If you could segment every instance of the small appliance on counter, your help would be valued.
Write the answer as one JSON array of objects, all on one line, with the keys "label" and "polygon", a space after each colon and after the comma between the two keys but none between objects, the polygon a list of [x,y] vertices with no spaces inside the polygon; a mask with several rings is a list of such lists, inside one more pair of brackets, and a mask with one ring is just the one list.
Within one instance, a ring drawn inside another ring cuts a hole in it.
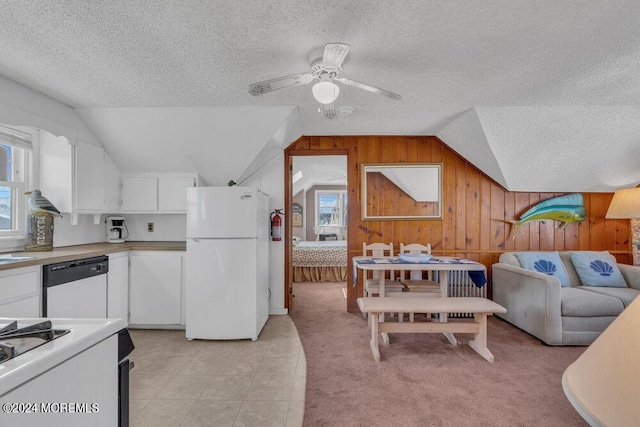
[{"label": "small appliance on counter", "polygon": [[109,216],[105,218],[106,230],[106,241],[109,243],[123,243],[129,234],[128,230],[126,226],[124,217],[116,216]]}]

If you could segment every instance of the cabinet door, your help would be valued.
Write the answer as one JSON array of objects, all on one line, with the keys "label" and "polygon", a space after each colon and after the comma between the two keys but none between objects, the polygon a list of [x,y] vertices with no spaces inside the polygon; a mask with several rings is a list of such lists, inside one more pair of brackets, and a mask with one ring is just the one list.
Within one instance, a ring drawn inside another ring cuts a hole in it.
[{"label": "cabinet door", "polygon": [[153,211],[157,210],[158,202],[158,183],[156,177],[122,177],[122,211]]},{"label": "cabinet door", "polygon": [[40,297],[42,289],[41,274],[41,266],[33,266],[29,267],[19,268],[0,271],[0,317],[40,317],[40,309],[41,301]]},{"label": "cabinet door", "polygon": [[111,158],[105,152],[104,161],[104,211],[108,213],[117,213],[121,211],[120,202],[120,173],[117,167]]},{"label": "cabinet door", "polygon": [[57,137],[47,132],[41,132],[40,143],[39,176],[39,188],[44,196],[61,212],[66,213],[72,213],[72,178],[73,156],[73,148],[69,143],[67,139],[63,137]]},{"label": "cabinet door", "polygon": [[104,151],[102,147],[97,146],[79,141],[77,141],[75,163],[75,193],[76,201],[75,205],[77,210],[99,211],[103,211],[104,207]]},{"label": "cabinet door", "polygon": [[6,304],[0,306],[0,317],[15,318],[21,317],[32,318],[36,318],[40,317],[40,298],[37,296],[33,296],[28,298],[16,301]]},{"label": "cabinet door", "polygon": [[138,325],[177,325],[181,323],[182,254],[162,252],[164,253],[130,253],[130,323]]},{"label": "cabinet door", "polygon": [[108,297],[107,302],[107,317],[112,318],[122,318],[128,322],[129,314],[129,258],[128,253],[109,254],[109,268],[107,280]]},{"label": "cabinet door", "polygon": [[195,178],[191,177],[158,177],[158,209],[161,211],[179,211],[186,212],[186,189],[195,186]]}]

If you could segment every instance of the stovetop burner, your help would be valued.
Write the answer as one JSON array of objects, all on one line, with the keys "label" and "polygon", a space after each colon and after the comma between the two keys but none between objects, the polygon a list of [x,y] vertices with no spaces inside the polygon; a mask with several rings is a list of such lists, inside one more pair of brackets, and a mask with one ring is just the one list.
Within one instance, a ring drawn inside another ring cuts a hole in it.
[{"label": "stovetop burner", "polygon": [[0,329],[0,363],[4,362],[68,333],[70,330],[54,330],[51,321],[47,320],[42,322],[18,328],[17,320]]}]

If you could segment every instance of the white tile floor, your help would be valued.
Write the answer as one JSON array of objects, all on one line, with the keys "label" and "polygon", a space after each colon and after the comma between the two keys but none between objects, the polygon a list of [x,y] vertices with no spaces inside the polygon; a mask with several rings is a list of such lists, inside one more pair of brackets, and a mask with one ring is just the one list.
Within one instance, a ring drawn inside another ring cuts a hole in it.
[{"label": "white tile floor", "polygon": [[289,316],[271,316],[256,342],[248,340],[222,341],[186,340],[184,331],[152,330],[130,330],[136,348],[130,357],[136,365],[131,372],[130,395],[130,417],[132,426],[261,426],[301,426],[303,419],[306,372],[306,362],[295,327]]}]

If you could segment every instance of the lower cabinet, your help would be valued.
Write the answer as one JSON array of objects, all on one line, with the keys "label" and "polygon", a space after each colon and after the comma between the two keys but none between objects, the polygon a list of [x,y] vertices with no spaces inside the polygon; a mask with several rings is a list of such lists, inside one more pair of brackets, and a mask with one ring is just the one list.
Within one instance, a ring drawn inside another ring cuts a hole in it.
[{"label": "lower cabinet", "polygon": [[133,251],[129,253],[130,265],[130,289],[129,293],[130,313],[129,323],[133,326],[140,325],[183,325],[182,317],[183,285],[183,253],[174,251]]},{"label": "lower cabinet", "polygon": [[41,266],[33,266],[0,271],[0,317],[40,317],[41,307],[41,291],[42,287],[41,278]]},{"label": "lower cabinet", "polygon": [[40,296],[33,296],[22,299],[1,305],[0,308],[0,317],[14,318],[23,317],[36,318],[40,317]]},{"label": "lower cabinet", "polygon": [[122,318],[128,322],[129,320],[129,252],[120,252],[119,253],[109,254],[109,270],[107,276],[107,318]]}]

